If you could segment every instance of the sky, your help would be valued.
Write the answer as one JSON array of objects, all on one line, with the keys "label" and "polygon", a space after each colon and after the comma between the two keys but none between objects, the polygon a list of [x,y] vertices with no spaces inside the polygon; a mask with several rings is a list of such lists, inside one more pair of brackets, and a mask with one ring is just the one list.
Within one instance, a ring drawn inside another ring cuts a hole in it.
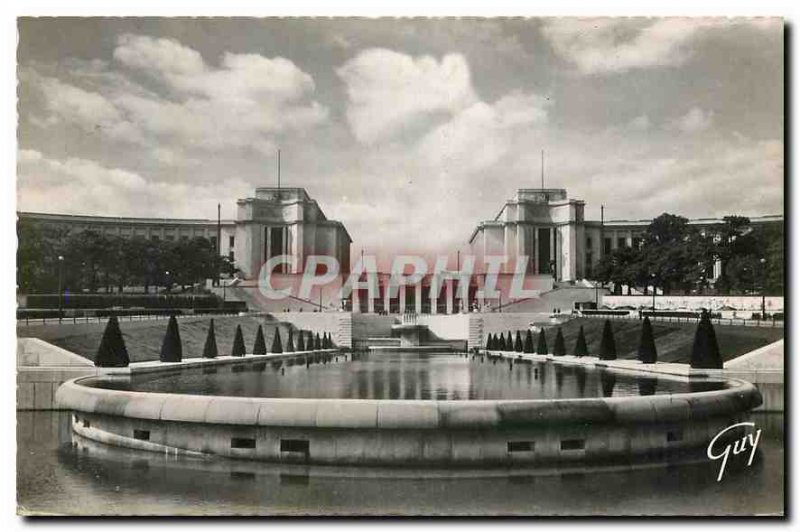
[{"label": "sky", "polygon": [[18,210],[120,216],[215,218],[218,202],[224,218],[235,218],[236,199],[252,196],[256,187],[277,184],[277,149],[281,150],[281,185],[305,187],[330,219],[342,220],[354,241],[352,253],[451,253],[464,248],[477,222],[493,218],[518,188],[539,188],[543,152],[545,187],[567,189],[570,197],[586,201],[586,219],[599,219],[602,204],[608,219],[648,219],[665,211],[690,217],[784,214],[784,51],[782,22],[778,19],[642,18],[345,19],[161,18],[20,18],[18,25]]}]

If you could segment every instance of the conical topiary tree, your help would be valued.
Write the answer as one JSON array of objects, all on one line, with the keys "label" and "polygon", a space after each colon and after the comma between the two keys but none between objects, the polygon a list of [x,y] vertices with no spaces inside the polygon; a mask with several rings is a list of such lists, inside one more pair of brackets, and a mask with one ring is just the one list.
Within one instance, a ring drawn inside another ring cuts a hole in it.
[{"label": "conical topiary tree", "polygon": [[180,362],[182,359],[182,346],[177,321],[174,315],[168,320],[167,330],[162,343],[160,354],[160,362]]},{"label": "conical topiary tree", "polygon": [[562,331],[559,326],[557,333],[554,345],[553,352],[554,356],[562,356],[566,355],[566,350],[565,343]]},{"label": "conical topiary tree", "polygon": [[695,335],[691,357],[691,367],[703,369],[723,369],[723,363],[715,332],[708,313],[703,310]]},{"label": "conical topiary tree", "polygon": [[337,347],[332,337],[332,333],[328,333],[328,347],[331,349],[336,349]]},{"label": "conical topiary tree", "polygon": [[523,348],[523,353],[533,353],[534,351],[533,340],[533,336],[529,328],[526,333]]},{"label": "conical topiary tree", "polygon": [[649,317],[645,316],[643,321],[640,344],[638,351],[638,359],[643,363],[651,364],[657,362],[657,353],[651,324]]},{"label": "conical topiary tree", "polygon": [[262,355],[267,353],[266,345],[262,326],[263,325],[259,324],[252,353],[258,355]]},{"label": "conical topiary tree", "polygon": [[109,319],[105,328],[94,362],[96,367],[128,367],[130,360],[119,325],[117,317],[112,315]]},{"label": "conical topiary tree", "polygon": [[322,348],[321,338],[319,334],[320,333],[316,333],[314,339],[314,346],[315,350],[321,350]]},{"label": "conical topiary tree", "polygon": [[298,332],[297,351],[301,352],[306,351],[306,347],[304,337],[305,335],[303,330],[298,330]]},{"label": "conical topiary tree", "polygon": [[285,350],[287,353],[295,351],[293,337],[293,331],[290,326],[288,332],[288,336],[285,348]]},{"label": "conical topiary tree", "polygon": [[548,354],[548,349],[546,341],[545,333],[545,329],[543,327],[539,333],[537,346],[536,353],[542,355]]},{"label": "conical topiary tree", "polygon": [[233,344],[231,354],[232,357],[244,357],[245,353],[245,347],[242,330],[240,325],[237,325]]},{"label": "conical topiary tree", "polygon": [[583,326],[581,325],[579,329],[579,333],[576,342],[575,348],[573,354],[574,356],[579,357],[588,356],[588,350],[585,337]]},{"label": "conical topiary tree", "polygon": [[506,347],[505,336],[502,334],[498,334],[498,345],[497,349],[500,351],[505,351]]},{"label": "conical topiary tree", "polygon": [[275,329],[275,335],[274,335],[270,352],[274,354],[279,354],[283,352],[282,345],[280,337],[280,332],[278,326]]},{"label": "conical topiary tree", "polygon": [[332,339],[332,334],[330,333],[325,333],[324,339],[323,340],[323,344],[326,349],[333,349],[334,347]]},{"label": "conical topiary tree", "polygon": [[512,335],[510,331],[507,332],[506,345],[506,350],[509,351],[513,351],[514,349],[514,343]]},{"label": "conical topiary tree", "polygon": [[615,341],[611,325],[610,320],[606,319],[604,325],[600,348],[599,358],[602,360],[615,360],[617,355]]},{"label": "conical topiary tree", "polygon": [[523,350],[523,344],[521,335],[519,330],[517,330],[514,345],[514,350],[517,352],[522,352]]},{"label": "conical topiary tree", "polygon": [[209,328],[203,351],[203,358],[216,358],[218,354],[218,350],[217,345],[215,334],[214,322],[213,317],[210,321]]}]

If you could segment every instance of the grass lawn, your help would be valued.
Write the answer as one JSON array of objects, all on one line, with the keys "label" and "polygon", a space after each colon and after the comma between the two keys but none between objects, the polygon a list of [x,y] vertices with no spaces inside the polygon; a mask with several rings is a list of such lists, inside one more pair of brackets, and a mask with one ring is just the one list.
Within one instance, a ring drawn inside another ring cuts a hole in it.
[{"label": "grass lawn", "polygon": [[[105,326],[105,320],[99,323],[81,324],[54,324],[18,327],[17,334],[21,337],[36,337],[80,355],[93,360],[100,343]],[[247,353],[251,353],[259,323],[263,326],[267,349],[271,348],[275,331],[279,329],[284,347],[288,337],[287,324],[261,317],[245,317],[231,316],[214,318],[218,351],[220,356],[231,354],[236,325],[241,325]],[[137,321],[129,321],[122,319],[119,324],[132,362],[139,362],[159,359],[161,344],[166,331],[168,319]],[[178,318],[178,325],[183,347],[183,358],[190,358],[202,356],[210,319],[206,317]],[[294,335],[295,347],[297,342],[296,329]]]},{"label": "grass lawn", "polygon": [[[784,330],[780,328],[745,327],[738,325],[714,325],[716,335],[724,361],[730,360],[760,347],[784,338]],[[651,320],[659,361],[689,363],[696,328],[696,324],[682,324]],[[572,354],[578,334],[579,326],[583,326],[590,354],[596,354],[599,350],[604,322],[603,318],[576,318],[561,326],[568,354]],[[617,349],[618,358],[636,358],[641,334],[641,322],[637,320],[611,320]],[[547,343],[551,351],[555,339],[557,327],[547,327],[546,332]]]}]

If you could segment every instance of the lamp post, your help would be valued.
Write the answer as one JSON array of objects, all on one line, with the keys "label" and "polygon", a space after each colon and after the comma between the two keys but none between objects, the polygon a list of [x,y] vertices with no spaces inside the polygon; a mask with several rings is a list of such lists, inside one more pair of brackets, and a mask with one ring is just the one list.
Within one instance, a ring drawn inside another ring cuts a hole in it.
[{"label": "lamp post", "polygon": [[762,276],[761,291],[761,297],[762,301],[761,302],[762,320],[766,320],[765,301],[765,289],[766,271],[765,267],[766,259],[762,257],[759,261],[761,265]]},{"label": "lamp post", "polygon": [[656,276],[655,272],[650,274],[651,279],[652,291],[652,309],[653,315],[654,315],[656,307],[655,300],[656,302],[656,287],[655,282]]},{"label": "lamp post", "polygon": [[62,318],[63,306],[62,274],[62,267],[64,258],[61,254],[58,257],[58,299],[59,319],[60,322]]}]

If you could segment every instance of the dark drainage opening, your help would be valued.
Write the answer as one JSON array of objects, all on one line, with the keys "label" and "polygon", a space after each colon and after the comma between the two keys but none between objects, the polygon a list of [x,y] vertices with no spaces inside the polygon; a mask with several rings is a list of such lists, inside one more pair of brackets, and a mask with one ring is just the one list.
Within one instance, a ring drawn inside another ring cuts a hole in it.
[{"label": "dark drainage opening", "polygon": [[288,452],[303,453],[308,455],[309,451],[309,440],[289,439],[281,439],[280,444],[280,452]]},{"label": "dark drainage opening", "polygon": [[570,439],[566,440],[561,440],[561,450],[583,450],[584,448],[585,440],[581,439]]},{"label": "dark drainage opening", "polygon": [[509,453],[514,452],[529,452],[534,450],[535,443],[531,441],[508,441],[507,444],[507,450]]},{"label": "dark drainage opening", "polygon": [[256,446],[256,440],[253,438],[231,438],[231,448],[254,449]]},{"label": "dark drainage opening", "polygon": [[84,418],[83,421],[83,426],[90,429],[91,425],[90,421]]},{"label": "dark drainage opening", "polygon": [[150,439],[150,431],[148,430],[144,430],[134,429],[133,434],[134,439],[139,440],[149,441]]},{"label": "dark drainage opening", "polygon": [[672,431],[668,431],[666,436],[667,442],[675,442],[680,441],[683,439],[683,435],[681,430],[674,430]]}]

